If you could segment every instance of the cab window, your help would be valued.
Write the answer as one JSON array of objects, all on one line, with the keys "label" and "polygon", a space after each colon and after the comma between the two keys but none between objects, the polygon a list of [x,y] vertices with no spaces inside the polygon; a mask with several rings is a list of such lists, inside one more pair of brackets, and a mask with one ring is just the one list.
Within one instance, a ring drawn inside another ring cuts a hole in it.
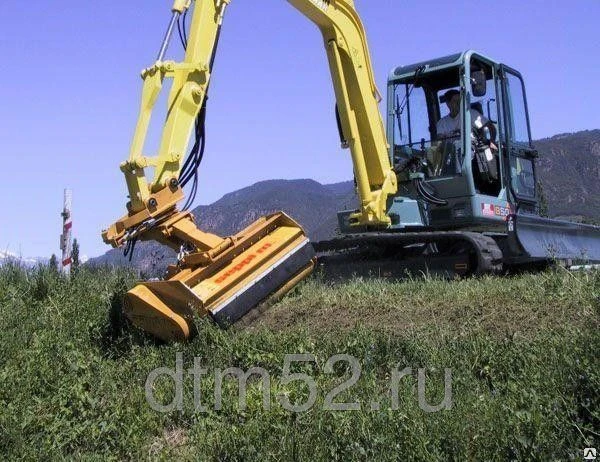
[{"label": "cab window", "polygon": [[527,113],[523,83],[519,76],[507,72],[506,86],[508,95],[509,113],[511,114],[510,123],[510,138],[513,143],[529,145],[531,140],[528,123]]},{"label": "cab window", "polygon": [[395,113],[396,117],[395,130],[395,144],[415,148],[420,148],[423,142],[427,148],[430,144],[429,116],[425,92],[423,88],[417,88],[410,84],[401,84],[396,86],[395,97]]},{"label": "cab window", "polygon": [[536,192],[536,182],[534,161],[528,153],[528,149],[531,145],[531,141],[524,87],[522,80],[519,76],[507,70],[505,79],[507,114],[509,142],[511,146],[509,155],[511,188],[519,199],[531,200],[535,198]]},{"label": "cab window", "polygon": [[[432,141],[432,132],[435,132],[436,114],[430,114],[428,103],[427,90],[422,87],[417,87],[408,82],[395,85],[394,98],[395,102],[394,145],[394,163],[399,163],[406,159],[416,156],[422,158],[427,166],[427,172],[430,177],[436,177],[453,176],[461,173],[462,167],[460,149],[460,136],[441,141],[437,138]],[[435,98],[436,93],[430,95]],[[432,119],[434,125],[431,127]]]}]

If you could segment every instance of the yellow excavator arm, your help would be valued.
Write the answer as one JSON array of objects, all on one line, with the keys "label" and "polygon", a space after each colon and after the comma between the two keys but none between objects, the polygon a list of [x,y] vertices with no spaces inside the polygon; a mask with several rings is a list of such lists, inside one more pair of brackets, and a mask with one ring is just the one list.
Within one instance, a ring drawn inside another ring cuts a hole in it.
[{"label": "yellow excavator arm", "polygon": [[[197,229],[191,212],[177,210],[177,203],[185,197],[182,189],[190,175],[181,173],[189,161],[186,156],[192,134],[202,121],[221,25],[230,0],[196,0],[184,60],[178,63],[164,59],[172,35],[181,15],[185,15],[192,5],[192,0],[175,0],[170,23],[155,64],[142,72],[143,84],[141,108],[128,160],[121,165],[126,180],[130,200],[127,205],[127,214],[102,233],[105,242],[117,247],[133,243],[138,239],[159,241],[181,252],[178,264],[170,267],[169,280],[158,283],[144,283],[129,291],[126,301],[126,314],[139,326],[166,340],[186,338],[191,334],[191,319],[196,314],[209,314],[222,323],[234,322],[247,311],[273,292],[282,293],[310,274],[314,266],[313,250],[299,225],[282,213],[263,218],[236,235],[226,239]],[[365,32],[352,0],[287,0],[297,9],[316,24],[322,33],[329,62],[344,143],[350,149],[360,203],[360,209],[350,217],[352,224],[385,227],[391,223],[386,211],[387,197],[397,191],[397,180],[389,160],[385,132],[378,104],[381,99],[375,83]],[[152,112],[167,77],[173,80],[168,101],[168,109],[158,155],[152,158],[143,153]],[[154,178],[148,180],[145,168],[154,168]]]},{"label": "yellow excavator arm", "polygon": [[387,207],[387,197],[397,192],[397,180],[390,163],[384,127],[378,105],[381,98],[375,82],[365,31],[352,0],[287,0],[296,8],[318,26],[323,36],[339,113],[343,136],[351,152],[360,203],[360,211],[351,217],[352,224],[361,225],[386,226],[390,224],[390,220],[386,213]]}]

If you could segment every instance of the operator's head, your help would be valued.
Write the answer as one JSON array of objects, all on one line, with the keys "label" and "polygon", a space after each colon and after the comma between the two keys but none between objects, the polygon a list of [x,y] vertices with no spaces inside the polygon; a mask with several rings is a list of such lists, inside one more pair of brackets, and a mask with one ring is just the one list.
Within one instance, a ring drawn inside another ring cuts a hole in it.
[{"label": "operator's head", "polygon": [[446,103],[450,112],[450,117],[456,117],[460,110],[460,91],[454,89],[449,90],[440,97],[440,102]]}]

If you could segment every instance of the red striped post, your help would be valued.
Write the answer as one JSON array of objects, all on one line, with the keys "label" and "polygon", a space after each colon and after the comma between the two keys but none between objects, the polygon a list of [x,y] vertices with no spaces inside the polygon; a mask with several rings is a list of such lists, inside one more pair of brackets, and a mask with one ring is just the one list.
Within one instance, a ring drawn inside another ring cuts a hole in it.
[{"label": "red striped post", "polygon": [[62,273],[69,276],[72,260],[72,223],[71,216],[72,194],[70,189],[64,189],[64,205],[61,215],[63,219],[63,232],[60,238],[60,247],[62,251]]}]

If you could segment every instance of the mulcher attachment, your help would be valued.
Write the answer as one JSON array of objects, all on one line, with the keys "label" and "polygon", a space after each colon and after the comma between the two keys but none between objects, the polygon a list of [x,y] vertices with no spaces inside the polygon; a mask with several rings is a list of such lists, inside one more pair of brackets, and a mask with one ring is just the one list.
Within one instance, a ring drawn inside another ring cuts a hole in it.
[{"label": "mulcher attachment", "polygon": [[127,293],[125,303],[125,313],[133,324],[165,341],[185,340],[194,334],[193,318],[209,315],[221,326],[226,326],[234,323],[270,296],[283,294],[312,273],[315,264],[314,251],[302,228],[284,213],[278,213],[260,219],[238,234],[222,240],[216,248],[186,255],[176,267],[170,267],[170,278],[166,281],[141,283]]}]

